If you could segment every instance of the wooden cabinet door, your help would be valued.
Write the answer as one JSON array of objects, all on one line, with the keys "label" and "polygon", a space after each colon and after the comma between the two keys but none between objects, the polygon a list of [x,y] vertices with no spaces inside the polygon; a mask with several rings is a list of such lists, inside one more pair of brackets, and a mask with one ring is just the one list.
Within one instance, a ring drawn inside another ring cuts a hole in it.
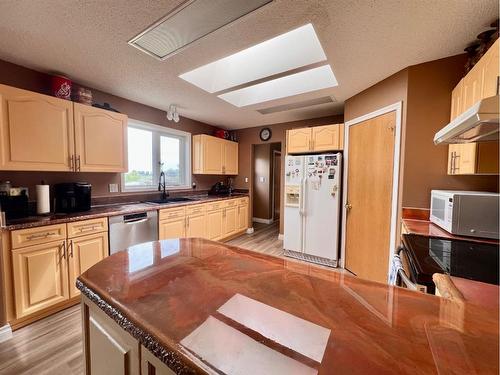
[{"label": "wooden cabinet door", "polygon": [[31,246],[12,251],[12,259],[16,314],[16,318],[18,319],[44,309],[61,302],[66,301],[69,297],[68,282],[68,276],[65,241],[57,241],[44,244]]},{"label": "wooden cabinet door", "polygon": [[69,240],[68,254],[69,274],[69,288],[70,298],[74,297],[81,294],[75,285],[77,277],[107,256],[109,252],[108,247],[108,232],[103,232],[98,234],[83,236]]},{"label": "wooden cabinet door", "polygon": [[75,132],[75,149],[77,161],[76,166],[77,170],[85,172],[127,172],[127,127],[128,119],[126,115],[113,112],[77,103],[74,103]]},{"label": "wooden cabinet door", "polygon": [[452,168],[453,172],[452,174],[459,175],[476,174],[477,148],[477,143],[468,143],[466,144],[462,144],[450,145],[450,148],[455,151],[454,159]]},{"label": "wooden cabinet door", "polygon": [[331,151],[340,149],[340,127],[339,123],[334,125],[330,125],[314,127],[312,129],[312,145],[313,151]]},{"label": "wooden cabinet door", "polygon": [[202,162],[203,166],[203,174],[223,174],[224,150],[224,141],[219,138],[203,135],[202,138],[203,158]]},{"label": "wooden cabinet door", "polygon": [[499,71],[499,59],[500,39],[497,39],[495,43],[494,43],[483,57],[484,61],[482,62],[483,74],[483,85],[482,98],[485,98],[493,96],[498,95],[498,78],[500,74]]},{"label": "wooden cabinet door", "polygon": [[458,161],[457,154],[459,157],[460,151],[460,145],[458,144],[450,144],[448,147],[448,175],[452,175],[456,174],[457,168],[457,159]]},{"label": "wooden cabinet door", "polygon": [[0,84],[0,170],[39,171],[73,171],[71,160],[74,150],[73,102],[7,86]]},{"label": "wooden cabinet door", "polygon": [[239,205],[238,208],[238,231],[246,230],[248,227],[248,204],[243,204],[245,205]]},{"label": "wooden cabinet door", "polygon": [[211,240],[218,240],[224,237],[223,224],[223,209],[212,211],[207,211],[207,238]]},{"label": "wooden cabinet door", "polygon": [[478,143],[477,157],[476,166],[476,173],[481,174],[499,174],[499,142],[497,141],[495,142],[484,142]]},{"label": "wooden cabinet door", "polygon": [[452,91],[451,105],[450,122],[463,112],[463,78]]},{"label": "wooden cabinet door", "polygon": [[238,206],[234,206],[225,208],[224,211],[223,223],[224,237],[226,237],[230,236],[234,234],[238,231],[238,224],[239,220],[238,213]]},{"label": "wooden cabinet door", "polygon": [[169,221],[159,221],[159,240],[177,238],[181,238],[185,237],[185,233],[186,221],[185,217],[184,217]]},{"label": "wooden cabinet door", "polygon": [[157,375],[175,375],[175,372],[173,371],[156,357],[148,350],[143,346],[141,344],[141,375],[148,375],[152,374]]},{"label": "wooden cabinet door", "polygon": [[287,153],[296,153],[307,152],[311,150],[311,139],[312,133],[311,128],[302,128],[298,129],[294,129],[288,130],[287,135]]},{"label": "wooden cabinet door", "polygon": [[227,175],[238,175],[238,143],[230,141],[224,141],[224,158],[223,173]]},{"label": "wooden cabinet door", "polygon": [[186,217],[186,237],[196,237],[205,238],[207,237],[206,222],[206,215],[191,215]]},{"label": "wooden cabinet door", "polygon": [[84,337],[85,369],[84,373],[91,375],[111,374],[116,375],[140,375],[140,345],[138,341],[107,316],[107,315],[91,302],[84,297],[83,311]]},{"label": "wooden cabinet door", "polygon": [[483,75],[483,69],[481,65],[481,59],[473,68],[464,78],[463,95],[463,107],[462,111],[466,111],[468,109],[477,102],[482,99]]}]

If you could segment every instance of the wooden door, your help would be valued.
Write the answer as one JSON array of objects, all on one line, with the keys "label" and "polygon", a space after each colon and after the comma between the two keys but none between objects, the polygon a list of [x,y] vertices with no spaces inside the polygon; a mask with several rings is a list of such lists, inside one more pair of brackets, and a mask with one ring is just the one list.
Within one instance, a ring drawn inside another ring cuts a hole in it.
[{"label": "wooden door", "polygon": [[221,239],[224,235],[223,226],[223,208],[218,210],[210,211],[207,212],[207,238],[211,240],[217,240]]},{"label": "wooden door", "polygon": [[185,237],[185,233],[186,221],[185,216],[177,219],[169,221],[159,221],[159,240],[177,238],[181,238]]},{"label": "wooden door", "polygon": [[81,294],[75,285],[77,277],[107,256],[109,252],[108,247],[108,232],[103,232],[101,233],[74,238],[69,241],[68,253],[69,275],[69,288],[70,298],[77,296]]},{"label": "wooden door", "polygon": [[224,141],[224,159],[223,170],[224,174],[229,175],[238,175],[238,143],[230,141]]},{"label": "wooden door", "polygon": [[248,229],[248,202],[247,200],[246,204],[240,205],[238,207],[238,226],[237,231],[242,231]]},{"label": "wooden door", "polygon": [[483,72],[483,86],[482,97],[485,98],[493,96],[498,95],[498,78],[500,74],[499,71],[499,59],[500,39],[497,39],[495,43],[494,43],[483,57],[484,62],[482,62]]},{"label": "wooden door", "polygon": [[85,172],[126,172],[128,160],[127,157],[127,127],[128,119],[126,115],[121,114],[77,103],[74,104],[76,158],[78,159],[76,164],[77,170]]},{"label": "wooden door", "polygon": [[299,153],[311,151],[311,147],[312,133],[311,128],[300,128],[298,129],[294,129],[288,130],[287,135],[287,153]]},{"label": "wooden door", "polygon": [[328,151],[339,150],[340,125],[336,124],[337,125],[330,125],[314,127],[312,129],[312,145],[313,151]]},{"label": "wooden door", "polygon": [[364,121],[349,128],[348,170],[347,202],[350,208],[347,213],[345,251],[346,260],[345,267],[358,276],[365,279],[386,283],[388,274],[393,180],[393,157],[395,141],[396,112],[392,112]]},{"label": "wooden door", "polygon": [[73,102],[7,86],[0,84],[0,170],[39,171],[73,171],[71,162],[74,152]]},{"label": "wooden door", "polygon": [[114,375],[140,375],[140,345],[138,341],[123,329],[103,312],[96,307],[95,304],[84,298],[83,310],[84,340],[84,351],[85,355],[84,364],[86,368],[85,373],[89,375],[113,374]]},{"label": "wooden door", "polygon": [[452,91],[451,105],[450,122],[463,112],[463,78]]},{"label": "wooden door", "polygon": [[202,136],[203,148],[203,162],[202,160],[204,174],[223,174],[224,152],[224,141],[219,138],[204,135]]},{"label": "wooden door", "polygon": [[462,111],[466,111],[468,109],[477,102],[482,99],[483,75],[483,69],[480,62],[472,68],[472,70],[464,77],[463,96],[463,107]]},{"label": "wooden door", "polygon": [[49,243],[38,245],[30,246],[12,251],[12,258],[16,314],[17,319],[34,313],[69,299],[67,261],[65,248],[66,244],[65,241],[55,241]]},{"label": "wooden door", "polygon": [[238,224],[239,220],[238,213],[238,206],[234,206],[228,207],[224,209],[224,227],[223,225],[224,231],[224,237],[226,237],[230,236],[234,234],[238,231]]},{"label": "wooden door", "polygon": [[206,238],[207,234],[206,225],[206,215],[189,215],[186,219],[186,237],[195,237]]}]

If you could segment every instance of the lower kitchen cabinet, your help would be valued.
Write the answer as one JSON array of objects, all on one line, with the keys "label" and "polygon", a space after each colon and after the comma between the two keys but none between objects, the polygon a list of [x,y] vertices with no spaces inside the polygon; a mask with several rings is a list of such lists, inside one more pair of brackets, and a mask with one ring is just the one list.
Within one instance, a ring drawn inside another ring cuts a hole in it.
[{"label": "lower kitchen cabinet", "polygon": [[167,221],[159,221],[159,239],[161,240],[165,239],[178,238],[185,237],[185,228],[186,224],[185,217],[174,219]]},{"label": "lower kitchen cabinet", "polygon": [[233,206],[224,208],[223,221],[223,229],[224,237],[228,237],[234,235],[238,230],[238,220],[239,222],[238,213],[238,205]]},{"label": "lower kitchen cabinet", "polygon": [[191,215],[186,217],[186,237],[202,237],[200,238],[206,237],[206,217],[205,213],[200,215]]},{"label": "lower kitchen cabinet", "polygon": [[176,375],[173,371],[163,363],[148,350],[143,346],[141,344],[141,375],[148,375],[152,374],[157,375]]},{"label": "lower kitchen cabinet", "polygon": [[107,232],[104,232],[93,235],[89,235],[69,240],[68,249],[69,280],[70,290],[70,298],[80,295],[80,292],[75,285],[77,277],[91,267],[106,257],[109,252],[108,247],[108,236]]},{"label": "lower kitchen cabinet", "polygon": [[223,209],[216,209],[207,213],[207,239],[214,240],[218,240],[224,238],[223,223]]},{"label": "lower kitchen cabinet", "polygon": [[12,251],[12,259],[16,318],[19,319],[49,307],[58,303],[63,302],[69,298],[68,275],[67,264],[65,251],[66,241],[55,241],[44,244],[30,246]]},{"label": "lower kitchen cabinet", "polygon": [[239,203],[238,208],[238,231],[240,231],[248,229],[248,214],[249,216],[248,207],[248,197],[243,200],[244,201]]}]

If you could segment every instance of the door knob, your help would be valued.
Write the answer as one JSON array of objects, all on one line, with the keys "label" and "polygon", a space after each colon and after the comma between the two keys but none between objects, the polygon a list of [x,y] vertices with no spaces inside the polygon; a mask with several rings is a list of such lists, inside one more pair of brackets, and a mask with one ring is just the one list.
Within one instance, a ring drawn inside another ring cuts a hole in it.
[{"label": "door knob", "polygon": [[352,209],[352,205],[348,203],[346,203],[345,206],[345,208],[349,210]]}]

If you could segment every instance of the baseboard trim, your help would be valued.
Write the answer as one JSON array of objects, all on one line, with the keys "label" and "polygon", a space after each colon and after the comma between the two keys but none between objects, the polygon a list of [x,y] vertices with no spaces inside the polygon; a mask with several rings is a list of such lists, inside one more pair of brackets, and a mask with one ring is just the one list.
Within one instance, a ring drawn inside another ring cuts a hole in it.
[{"label": "baseboard trim", "polygon": [[254,228],[252,227],[248,228],[247,227],[246,234],[253,234],[254,232]]},{"label": "baseboard trim", "polygon": [[281,234],[281,232],[278,236],[278,240],[284,240],[284,234]]},{"label": "baseboard trim", "polygon": [[2,327],[0,327],[0,343],[1,343],[8,340],[12,338],[12,330],[9,324],[7,324]]},{"label": "baseboard trim", "polygon": [[266,219],[253,217],[252,220],[254,222],[266,224],[272,224],[274,222],[273,219]]}]

